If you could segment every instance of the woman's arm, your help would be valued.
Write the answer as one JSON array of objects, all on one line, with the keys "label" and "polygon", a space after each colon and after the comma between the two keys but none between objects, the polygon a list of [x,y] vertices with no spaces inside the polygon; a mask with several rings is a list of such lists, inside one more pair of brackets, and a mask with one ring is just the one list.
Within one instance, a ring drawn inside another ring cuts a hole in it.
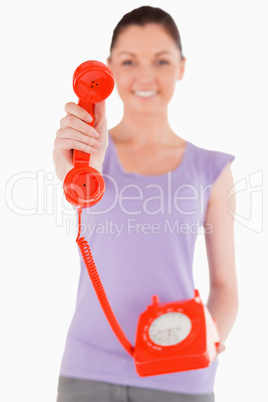
[{"label": "woman's arm", "polygon": [[72,168],[72,164],[68,163],[61,155],[56,149],[54,146],[53,153],[53,158],[55,169],[56,174],[60,181],[64,181],[64,179],[66,175]]},{"label": "woman's arm", "polygon": [[234,234],[234,219],[230,212],[235,210],[235,197],[228,198],[229,190],[234,186],[230,165],[229,163],[224,169],[215,183],[213,187],[207,211],[205,224],[206,222],[212,230],[212,233],[206,234],[206,244],[209,268],[210,276],[210,292],[207,306],[212,315],[216,320],[222,345],[224,343],[235,321],[238,309],[238,290],[235,263]]}]

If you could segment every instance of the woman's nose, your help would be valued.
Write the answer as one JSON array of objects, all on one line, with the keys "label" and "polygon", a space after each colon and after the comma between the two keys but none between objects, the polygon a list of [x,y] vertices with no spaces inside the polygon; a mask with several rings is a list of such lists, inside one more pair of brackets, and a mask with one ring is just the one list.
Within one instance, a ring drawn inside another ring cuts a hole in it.
[{"label": "woman's nose", "polygon": [[152,82],[155,80],[153,68],[150,66],[140,66],[139,71],[138,69],[137,79],[141,82]]}]

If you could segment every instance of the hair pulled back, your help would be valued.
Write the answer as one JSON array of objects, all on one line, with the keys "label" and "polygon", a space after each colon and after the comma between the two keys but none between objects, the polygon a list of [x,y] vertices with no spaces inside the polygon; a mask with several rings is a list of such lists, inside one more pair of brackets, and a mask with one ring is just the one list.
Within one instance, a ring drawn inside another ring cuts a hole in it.
[{"label": "hair pulled back", "polygon": [[158,24],[164,27],[167,33],[172,37],[181,53],[181,57],[184,58],[182,50],[182,46],[181,41],[180,34],[176,24],[170,14],[161,9],[156,7],[146,6],[142,6],[131,11],[123,16],[116,26],[113,32],[110,48],[110,53],[115,45],[118,37],[123,30],[132,25],[144,26],[150,23]]}]

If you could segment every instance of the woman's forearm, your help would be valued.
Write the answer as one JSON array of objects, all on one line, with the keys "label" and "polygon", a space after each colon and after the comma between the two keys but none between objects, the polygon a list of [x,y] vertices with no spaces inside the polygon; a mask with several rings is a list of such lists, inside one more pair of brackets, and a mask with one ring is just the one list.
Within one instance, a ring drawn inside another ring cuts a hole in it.
[{"label": "woman's forearm", "polygon": [[66,175],[72,167],[72,165],[66,162],[62,157],[57,151],[54,147],[53,154],[53,158],[55,169],[56,174],[59,179],[59,180],[63,181]]},{"label": "woman's forearm", "polygon": [[234,324],[237,315],[238,309],[238,295],[237,284],[233,284],[232,286],[223,285],[211,288],[208,300],[207,306],[210,312],[216,321],[220,337],[221,343],[224,343]]}]

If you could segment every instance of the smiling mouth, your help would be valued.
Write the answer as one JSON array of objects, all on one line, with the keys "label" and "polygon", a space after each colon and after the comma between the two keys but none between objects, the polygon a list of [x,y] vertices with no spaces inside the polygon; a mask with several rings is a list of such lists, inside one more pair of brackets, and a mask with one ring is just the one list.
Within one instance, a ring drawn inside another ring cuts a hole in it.
[{"label": "smiling mouth", "polygon": [[150,98],[156,95],[157,93],[157,91],[153,90],[149,90],[145,91],[134,91],[133,93],[137,96],[143,98]]}]

